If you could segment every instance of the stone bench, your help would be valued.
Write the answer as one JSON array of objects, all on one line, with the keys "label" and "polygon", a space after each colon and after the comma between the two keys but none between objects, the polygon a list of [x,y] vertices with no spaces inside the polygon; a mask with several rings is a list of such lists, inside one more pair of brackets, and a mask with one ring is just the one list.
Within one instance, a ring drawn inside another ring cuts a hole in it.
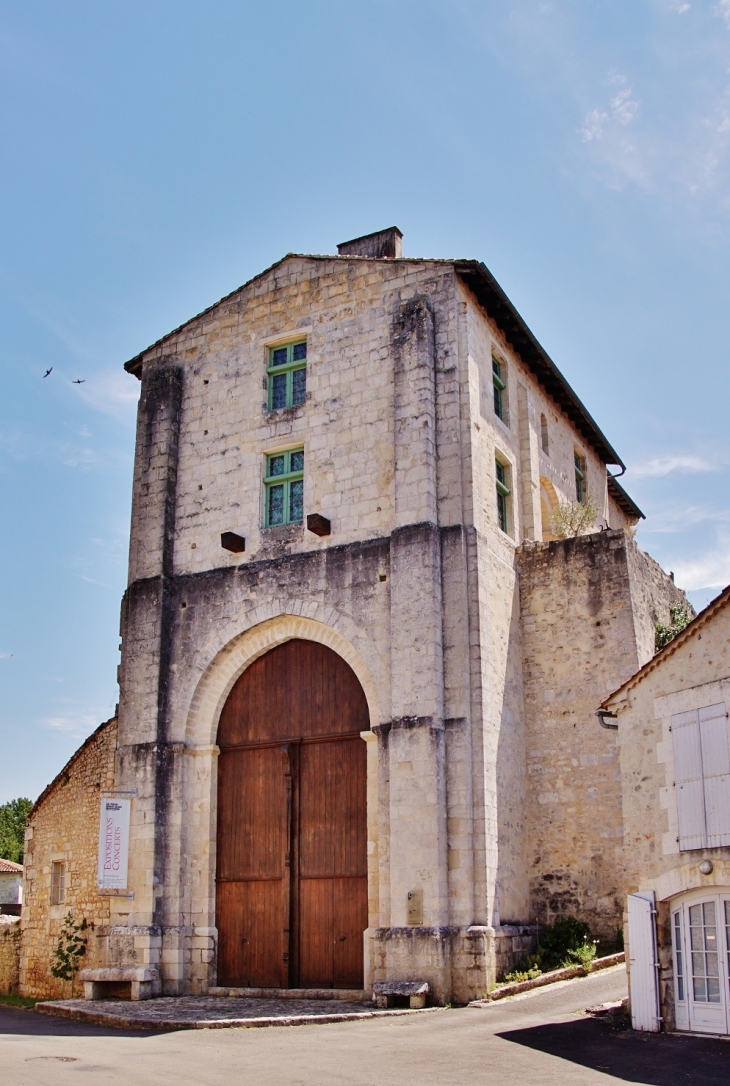
[{"label": "stone bench", "polygon": [[89,1000],[118,999],[126,999],[134,1001],[148,999],[159,992],[159,975],[156,969],[142,966],[124,966],[126,967],[88,968],[80,971],[79,978],[84,984],[84,999]]},{"label": "stone bench", "polygon": [[429,992],[429,983],[424,981],[386,981],[384,982],[376,982],[373,986],[373,994],[376,1007],[383,1009],[394,1006],[394,998],[408,998],[410,1009],[420,1009],[425,1007],[427,996]]}]

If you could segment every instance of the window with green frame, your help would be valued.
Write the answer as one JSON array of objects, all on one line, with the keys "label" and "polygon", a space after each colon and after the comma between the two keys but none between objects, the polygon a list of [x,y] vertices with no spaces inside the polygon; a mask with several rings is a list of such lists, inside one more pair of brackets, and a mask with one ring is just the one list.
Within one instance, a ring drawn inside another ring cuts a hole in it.
[{"label": "window with green frame", "polygon": [[304,449],[298,448],[267,455],[264,483],[265,489],[265,527],[303,522],[303,481]]},{"label": "window with green frame", "polygon": [[574,454],[575,467],[576,497],[577,501],[581,503],[585,502],[587,493],[586,482],[586,459],[576,450]]},{"label": "window with green frame", "polygon": [[268,408],[274,410],[301,405],[306,401],[306,371],[307,343],[305,339],[287,344],[270,348],[267,371],[268,377]]},{"label": "window with green frame", "polygon": [[495,415],[508,425],[508,418],[506,396],[507,385],[505,380],[506,374],[505,365],[498,359],[492,355],[493,386],[494,406]]},{"label": "window with green frame", "polygon": [[509,499],[511,491],[508,485],[509,477],[509,468],[498,460],[495,460],[496,488],[496,492],[498,516],[498,521],[500,529],[508,535],[509,530]]}]

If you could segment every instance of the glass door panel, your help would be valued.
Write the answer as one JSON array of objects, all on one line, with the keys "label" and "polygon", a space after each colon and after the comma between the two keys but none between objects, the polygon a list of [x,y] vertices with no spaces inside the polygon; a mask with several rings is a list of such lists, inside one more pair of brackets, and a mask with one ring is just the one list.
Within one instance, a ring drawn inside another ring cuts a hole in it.
[{"label": "glass door panel", "polygon": [[672,914],[672,936],[675,972],[675,1012],[676,1028],[682,1030],[689,1030],[689,1011],[687,999],[685,965],[684,942],[682,928],[682,912],[681,908]]},{"label": "glass door panel", "polygon": [[689,1003],[689,1030],[700,1032],[727,1033],[727,989],[725,948],[720,946],[719,936],[723,929],[718,924],[729,917],[726,910],[724,918],[721,913],[721,901],[715,898],[685,906],[685,945],[688,949],[687,960],[680,966],[675,957],[675,976],[678,994],[680,986],[679,968],[682,968],[682,987]]}]

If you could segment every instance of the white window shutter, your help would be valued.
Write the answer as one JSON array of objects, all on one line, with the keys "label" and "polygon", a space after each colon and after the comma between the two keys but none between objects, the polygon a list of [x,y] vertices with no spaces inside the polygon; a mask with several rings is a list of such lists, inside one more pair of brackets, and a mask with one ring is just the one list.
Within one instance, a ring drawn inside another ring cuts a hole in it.
[{"label": "white window shutter", "polygon": [[673,716],[671,725],[673,742],[675,774],[675,789],[678,815],[680,851],[704,848],[706,838],[703,769],[699,719],[697,710]]},{"label": "white window shutter", "polygon": [[707,840],[707,847],[718,847],[730,845],[730,749],[728,741],[726,706],[722,703],[698,710],[702,752]]},{"label": "white window shutter", "polygon": [[658,1033],[660,1025],[658,989],[658,975],[656,946],[654,896],[653,890],[628,895],[628,911],[631,1015],[633,1029]]}]

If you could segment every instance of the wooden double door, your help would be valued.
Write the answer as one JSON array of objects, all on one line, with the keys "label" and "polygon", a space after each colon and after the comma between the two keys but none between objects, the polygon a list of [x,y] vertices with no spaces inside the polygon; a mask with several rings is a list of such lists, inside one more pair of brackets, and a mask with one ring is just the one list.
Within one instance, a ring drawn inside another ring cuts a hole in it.
[{"label": "wooden double door", "polygon": [[225,986],[362,988],[363,981],[363,932],[367,926],[366,751],[359,733],[369,727],[367,704],[361,686],[350,666],[325,645],[297,639],[286,642],[252,663],[235,685],[220,716],[219,737],[216,917],[219,936],[218,983]]}]

